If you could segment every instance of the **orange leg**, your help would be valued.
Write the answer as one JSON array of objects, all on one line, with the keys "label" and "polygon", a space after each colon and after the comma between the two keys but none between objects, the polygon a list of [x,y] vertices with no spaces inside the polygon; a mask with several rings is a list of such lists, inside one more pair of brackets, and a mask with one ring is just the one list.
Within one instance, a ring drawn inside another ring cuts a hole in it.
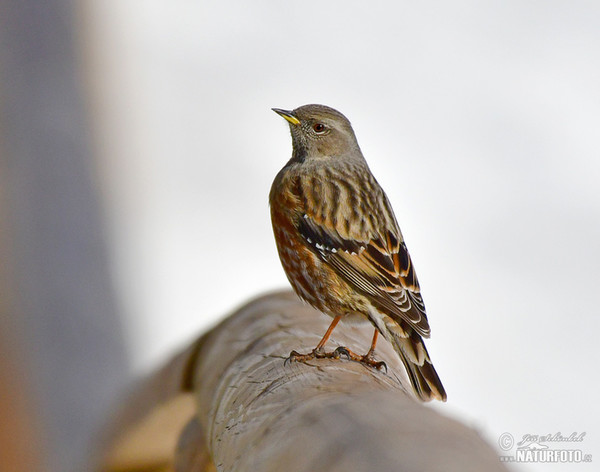
[{"label": "orange leg", "polygon": [[369,351],[365,354],[364,358],[371,359],[373,356],[378,338],[379,332],[377,329],[374,329],[374,333]]},{"label": "orange leg", "polygon": [[341,315],[339,315],[334,318],[323,337],[314,350],[315,351],[321,351],[323,347],[324,346],[331,335],[332,332],[341,319]]}]

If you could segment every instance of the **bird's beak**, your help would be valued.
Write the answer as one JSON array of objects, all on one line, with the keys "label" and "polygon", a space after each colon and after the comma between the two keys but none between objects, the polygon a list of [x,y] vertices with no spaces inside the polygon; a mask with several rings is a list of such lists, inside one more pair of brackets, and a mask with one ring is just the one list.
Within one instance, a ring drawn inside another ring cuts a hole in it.
[{"label": "bird's beak", "polygon": [[290,123],[294,125],[299,125],[300,121],[294,115],[292,111],[285,110],[276,108],[272,108],[272,110],[281,116],[285,119]]}]

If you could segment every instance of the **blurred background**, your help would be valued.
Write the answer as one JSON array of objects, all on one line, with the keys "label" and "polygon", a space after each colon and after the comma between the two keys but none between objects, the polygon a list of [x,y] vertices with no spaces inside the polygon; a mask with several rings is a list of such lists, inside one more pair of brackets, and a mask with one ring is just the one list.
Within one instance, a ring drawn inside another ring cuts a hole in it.
[{"label": "blurred background", "polygon": [[95,433],[120,392],[245,301],[266,291],[288,286],[274,247],[267,200],[272,179],[292,153],[287,123],[270,110],[320,102],[338,109],[350,119],[366,158],[393,205],[418,272],[433,332],[427,346],[448,393],[448,404],[431,406],[478,429],[503,455],[512,455],[522,435],[586,433],[581,443],[563,445],[593,455],[593,463],[520,464],[516,471],[590,470],[600,459],[600,410],[596,405],[599,315],[596,301],[600,276],[600,3],[585,1],[328,2],[103,0],[77,2],[0,0],[0,173],[1,339],[11,386],[30,395],[0,397],[29,420],[18,423],[39,435],[42,470],[78,470],[85,461]]}]

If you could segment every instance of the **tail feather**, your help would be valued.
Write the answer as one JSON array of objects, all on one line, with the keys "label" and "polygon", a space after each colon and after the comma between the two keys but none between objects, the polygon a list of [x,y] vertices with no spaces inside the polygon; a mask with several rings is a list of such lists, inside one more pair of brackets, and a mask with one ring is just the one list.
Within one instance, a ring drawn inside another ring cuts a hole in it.
[{"label": "tail feather", "polygon": [[392,345],[399,356],[405,367],[408,377],[415,392],[422,401],[428,401],[435,399],[446,402],[447,396],[445,390],[439,377],[431,362],[430,358],[422,338],[419,334],[408,325],[402,326],[386,315],[379,313],[371,318],[378,329]]},{"label": "tail feather", "polygon": [[401,359],[406,369],[410,381],[416,393],[422,401],[429,401],[435,399],[442,401],[446,401],[447,397],[445,390],[433,365],[428,360],[420,366],[411,362],[403,354],[399,353]]}]

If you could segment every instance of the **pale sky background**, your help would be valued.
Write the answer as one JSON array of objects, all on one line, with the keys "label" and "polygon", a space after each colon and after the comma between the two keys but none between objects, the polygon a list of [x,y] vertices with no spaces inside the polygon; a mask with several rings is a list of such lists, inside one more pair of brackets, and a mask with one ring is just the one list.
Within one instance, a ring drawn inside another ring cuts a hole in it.
[{"label": "pale sky background", "polygon": [[600,254],[600,3],[596,1],[323,2],[107,0],[86,3],[83,50],[91,54],[88,79],[96,99],[90,104],[99,131],[96,137],[116,285],[136,375],[152,369],[234,309],[259,293],[288,286],[277,256],[270,223],[267,197],[273,178],[292,153],[287,123],[270,110],[320,102],[338,109],[350,119],[368,163],[391,200],[418,272],[433,334],[427,345],[448,393],[448,404],[431,406],[476,428],[496,447],[501,433],[508,432],[518,441],[523,434],[587,433],[579,448],[593,457],[593,464],[526,464],[516,471],[589,471],[600,462],[600,409],[597,402],[600,318],[597,300]]}]

